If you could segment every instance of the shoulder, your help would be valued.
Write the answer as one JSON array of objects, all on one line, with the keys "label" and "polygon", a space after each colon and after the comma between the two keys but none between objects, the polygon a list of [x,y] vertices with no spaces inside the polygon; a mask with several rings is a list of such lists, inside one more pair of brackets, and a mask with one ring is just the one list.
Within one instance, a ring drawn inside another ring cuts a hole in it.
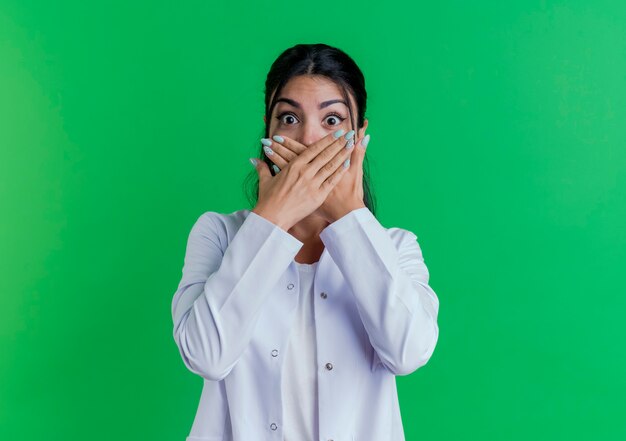
[{"label": "shoulder", "polygon": [[235,225],[241,225],[251,210],[243,209],[228,213],[222,213],[214,211],[207,211],[202,213],[197,219],[196,223],[204,225],[214,223],[212,224],[220,225],[225,227],[229,227]]},{"label": "shoulder", "polygon": [[206,211],[199,215],[192,228],[192,233],[198,233],[209,236],[212,238],[219,240],[220,244],[225,248],[229,241],[241,226],[251,211],[247,209],[242,209],[228,213],[223,213],[215,211]]},{"label": "shoulder", "polygon": [[417,235],[410,230],[399,227],[390,227],[386,229],[387,233],[394,243],[398,249],[408,244],[417,242]]},{"label": "shoulder", "polygon": [[390,238],[396,247],[400,248],[408,242],[416,242],[417,235],[411,231],[407,229],[399,227],[386,227],[379,218],[374,215],[368,207],[361,207],[351,212],[331,225],[330,229],[337,231],[342,231],[356,227],[358,225],[371,233],[375,230],[369,230],[373,228],[377,230],[383,229]]}]

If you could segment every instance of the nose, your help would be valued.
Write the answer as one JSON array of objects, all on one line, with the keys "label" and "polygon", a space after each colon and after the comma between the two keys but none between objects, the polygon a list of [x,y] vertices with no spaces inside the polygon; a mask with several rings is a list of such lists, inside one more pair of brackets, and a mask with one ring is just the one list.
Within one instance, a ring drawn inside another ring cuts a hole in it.
[{"label": "nose", "polygon": [[302,126],[299,142],[307,146],[308,146],[314,143],[325,136],[328,132],[325,128],[320,126],[317,122],[312,122],[306,121]]}]

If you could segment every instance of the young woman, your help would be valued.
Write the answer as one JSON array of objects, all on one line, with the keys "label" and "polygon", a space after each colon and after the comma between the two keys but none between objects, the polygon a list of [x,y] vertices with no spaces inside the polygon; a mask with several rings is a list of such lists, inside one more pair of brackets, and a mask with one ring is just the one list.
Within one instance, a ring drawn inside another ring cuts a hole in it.
[{"label": "young woman", "polygon": [[267,75],[265,95],[265,133],[261,161],[252,159],[258,180],[252,208],[225,214],[209,211],[199,216],[188,237],[182,277],[172,302],[174,338],[186,367],[204,378],[204,387],[188,441],[307,441],[396,441],[405,440],[394,376],[410,374],[429,361],[438,339],[438,298],[428,283],[429,276],[416,235],[405,229],[383,227],[376,219],[367,175],[363,171],[367,143],[366,96],[364,77],[355,62],[340,49],[321,44],[299,44],[281,53]]}]

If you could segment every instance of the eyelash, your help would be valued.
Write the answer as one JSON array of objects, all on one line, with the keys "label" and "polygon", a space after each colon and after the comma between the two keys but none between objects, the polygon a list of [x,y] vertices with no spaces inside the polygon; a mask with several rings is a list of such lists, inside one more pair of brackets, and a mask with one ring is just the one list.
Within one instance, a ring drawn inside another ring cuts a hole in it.
[{"label": "eyelash", "polygon": [[[333,112],[326,115],[325,119],[331,116],[333,116],[339,119],[340,121],[337,125],[341,124],[346,118],[338,114],[338,113]],[[282,113],[276,117],[281,123],[282,125],[282,118],[287,115],[290,115],[297,119],[297,116],[292,112],[284,112]],[[285,124],[288,125],[294,125],[292,124]]]}]

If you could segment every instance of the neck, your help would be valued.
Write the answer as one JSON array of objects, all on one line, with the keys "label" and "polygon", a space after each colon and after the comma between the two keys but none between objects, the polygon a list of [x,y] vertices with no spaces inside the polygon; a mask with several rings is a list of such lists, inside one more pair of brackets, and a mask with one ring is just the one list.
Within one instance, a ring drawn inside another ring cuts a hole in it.
[{"label": "neck", "polygon": [[306,243],[307,241],[314,240],[319,240],[319,235],[324,228],[330,224],[325,218],[313,213],[302,219],[288,230],[289,233],[301,241]]},{"label": "neck", "polygon": [[301,220],[287,231],[294,237],[303,242],[303,246],[296,256],[295,261],[301,263],[313,263],[318,261],[324,249],[324,245],[319,236],[321,232],[329,223],[326,219],[314,213],[312,213]]}]

